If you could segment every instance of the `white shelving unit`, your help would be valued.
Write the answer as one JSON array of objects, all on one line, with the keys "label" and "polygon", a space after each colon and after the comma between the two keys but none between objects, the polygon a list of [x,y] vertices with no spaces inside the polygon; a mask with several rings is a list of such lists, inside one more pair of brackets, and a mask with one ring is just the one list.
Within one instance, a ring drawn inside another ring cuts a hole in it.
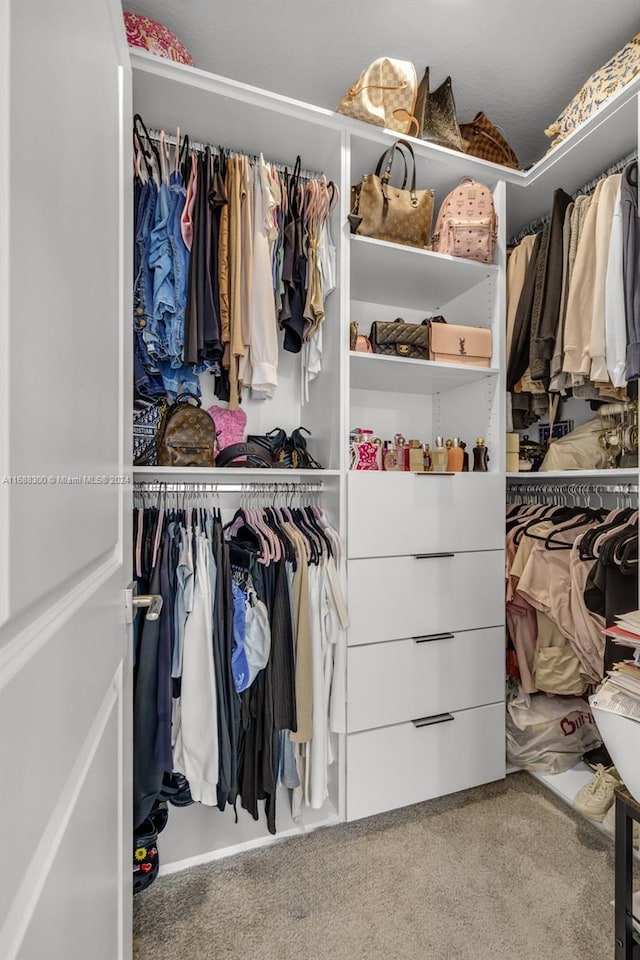
[{"label": "white shelving unit", "polygon": [[[434,590],[434,616],[446,619],[447,557],[441,559],[442,589],[435,590],[434,553],[456,553],[465,569],[478,557],[483,577],[500,568],[503,545],[505,382],[506,239],[524,224],[549,209],[557,185],[571,191],[637,146],[639,78],[588,123],[526,172],[511,170],[413,138],[418,186],[435,189],[434,216],[446,194],[466,175],[482,181],[492,189],[500,228],[494,264],[481,264],[410,247],[350,235],[347,218],[351,185],[374,169],[379,157],[397,138],[395,134],[310,105],[132,50],[133,106],[151,128],[187,132],[193,140],[221,144],[292,165],[300,152],[303,168],[323,172],[340,186],[341,201],[331,224],[338,260],[338,286],[326,304],[323,374],[312,384],[309,404],[301,402],[297,357],[281,355],[281,385],[273,402],[247,400],[249,433],[263,433],[277,425],[289,431],[301,424],[312,431],[309,448],[327,470],[310,471],[226,469],[197,471],[154,467],[133,469],[134,479],[294,483],[323,481],[323,498],[347,542],[356,552],[350,564],[373,565],[383,591],[404,563],[417,584],[406,602],[428,635],[431,612],[422,605],[424,581]],[[328,801],[320,811],[307,811],[300,822],[293,822],[280,798],[282,835],[292,835],[363,814],[355,797],[365,796],[366,768],[375,771],[374,784],[379,782],[380,763],[394,762],[433,772],[413,779],[401,802],[411,802],[504,775],[503,710],[495,684],[489,679],[452,718],[456,721],[418,730],[409,721],[394,726],[382,746],[370,730],[356,732],[350,770],[347,734],[338,738]],[[386,474],[366,477],[348,473],[348,431],[353,426],[368,427],[384,439],[398,432],[432,442],[436,434],[462,437],[470,451],[478,435],[486,438],[491,458],[489,474],[437,479]],[[356,319],[365,335],[373,321],[401,318],[416,323],[439,312],[450,322],[490,328],[494,339],[489,369],[349,353],[349,322]],[[272,842],[264,822],[253,823],[242,810],[238,826],[229,815],[202,809],[175,812],[161,840],[164,871]],[[495,631],[487,646],[502,691],[500,613],[492,612],[483,632]],[[568,795],[582,785],[578,772],[549,786]],[[481,597],[488,610],[503,588],[497,573]],[[385,525],[391,529],[397,512],[394,555],[384,558]],[[462,594],[450,606],[472,617],[471,596]],[[414,556],[406,557],[398,539],[405,535],[417,545]],[[637,478],[637,471],[606,471],[605,479]],[[484,741],[468,754],[473,732],[481,731]],[[347,649],[347,682],[357,668]],[[206,383],[202,406],[217,402]],[[387,796],[379,809],[397,805],[398,797]],[[411,647],[411,658],[435,645]],[[574,471],[568,478],[593,477],[592,472]],[[565,474],[537,474],[540,479],[565,478]],[[444,678],[439,694],[445,703],[448,694]],[[352,596],[355,621],[363,613]],[[517,474],[518,479],[531,482],[532,475]],[[365,605],[376,603],[369,590]],[[371,632],[381,628],[374,617]],[[446,769],[437,766],[446,756]]]}]

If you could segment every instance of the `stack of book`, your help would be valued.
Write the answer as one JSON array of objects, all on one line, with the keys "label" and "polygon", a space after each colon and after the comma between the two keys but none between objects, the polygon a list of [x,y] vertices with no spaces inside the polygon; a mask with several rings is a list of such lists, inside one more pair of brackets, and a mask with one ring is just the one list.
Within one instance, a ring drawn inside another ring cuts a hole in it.
[{"label": "stack of book", "polygon": [[640,722],[640,609],[617,617],[615,625],[606,628],[604,633],[618,644],[628,649],[631,658],[615,664],[606,677],[594,700],[597,706],[604,710],[619,714]]}]

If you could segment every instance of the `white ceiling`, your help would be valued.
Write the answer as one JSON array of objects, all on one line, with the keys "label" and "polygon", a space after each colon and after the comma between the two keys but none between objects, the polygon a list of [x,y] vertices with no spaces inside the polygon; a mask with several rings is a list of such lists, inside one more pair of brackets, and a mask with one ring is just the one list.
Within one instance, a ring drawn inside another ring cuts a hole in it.
[{"label": "white ceiling", "polygon": [[477,0],[124,0],[124,8],[159,20],[183,40],[199,68],[331,109],[367,64],[381,55],[414,61],[420,78],[425,65],[430,65],[432,87],[451,74],[459,120],[470,120],[480,108],[503,130],[525,167],[545,153],[549,142],[543,132],[591,74],[640,30],[640,0]]}]

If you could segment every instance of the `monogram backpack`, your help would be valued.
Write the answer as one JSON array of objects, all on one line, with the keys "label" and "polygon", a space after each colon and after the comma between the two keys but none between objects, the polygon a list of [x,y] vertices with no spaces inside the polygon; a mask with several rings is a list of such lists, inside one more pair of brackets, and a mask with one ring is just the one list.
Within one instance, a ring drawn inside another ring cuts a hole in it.
[{"label": "monogram backpack", "polygon": [[443,202],[438,213],[435,232],[432,239],[432,251],[484,262],[493,262],[495,245],[497,237],[497,222],[492,193],[488,186],[466,176],[447,196]]},{"label": "monogram backpack", "polygon": [[[184,393],[178,396],[175,401],[165,412],[158,435],[158,466],[196,466],[213,467],[216,438],[216,429],[212,417],[205,411],[200,408],[200,400],[192,394]],[[189,400],[195,401],[196,406],[190,405]]]}]

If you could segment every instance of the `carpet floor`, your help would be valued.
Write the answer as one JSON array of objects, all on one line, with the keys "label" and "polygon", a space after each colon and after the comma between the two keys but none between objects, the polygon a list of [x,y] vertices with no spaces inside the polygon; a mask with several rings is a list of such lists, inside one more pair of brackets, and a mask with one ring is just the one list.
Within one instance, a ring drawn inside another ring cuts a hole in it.
[{"label": "carpet floor", "polygon": [[613,957],[613,842],[525,773],[517,773],[504,781],[354,823],[325,829],[266,848],[161,878],[134,900],[134,960],[457,960],[609,960]]}]

